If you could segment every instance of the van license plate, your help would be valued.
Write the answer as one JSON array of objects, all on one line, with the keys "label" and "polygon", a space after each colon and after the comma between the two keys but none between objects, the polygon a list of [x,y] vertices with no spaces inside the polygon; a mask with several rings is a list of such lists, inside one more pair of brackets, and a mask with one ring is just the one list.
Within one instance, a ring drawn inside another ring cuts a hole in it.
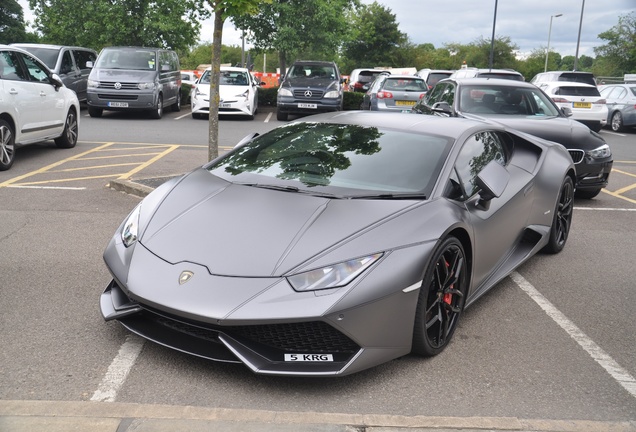
[{"label": "van license plate", "polygon": [[317,109],[317,104],[303,103],[299,103],[298,106],[299,108],[316,109]]},{"label": "van license plate", "polygon": [[108,102],[108,106],[111,107],[119,107],[124,108],[128,107],[128,103],[126,102]]}]

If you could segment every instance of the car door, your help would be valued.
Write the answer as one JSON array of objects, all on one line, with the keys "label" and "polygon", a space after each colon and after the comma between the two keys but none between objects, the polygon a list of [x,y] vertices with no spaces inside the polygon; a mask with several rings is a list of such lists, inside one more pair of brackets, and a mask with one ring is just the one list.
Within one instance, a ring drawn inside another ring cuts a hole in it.
[{"label": "car door", "polygon": [[76,86],[75,91],[80,101],[85,101],[87,98],[87,85],[88,79],[91,69],[87,66],[87,62],[92,62],[93,65],[96,60],[96,53],[88,50],[73,48],[71,51],[75,66],[79,73],[79,77],[75,85]]},{"label": "car door", "polygon": [[63,83],[77,94],[79,99],[78,89],[81,79],[81,73],[78,67],[76,65],[71,50],[67,48],[62,48],[60,54],[60,59],[59,76]]},{"label": "car door", "polygon": [[[513,251],[512,246],[516,244],[522,237],[533,202],[533,178],[531,174],[509,163],[512,147],[512,139],[508,134],[497,131],[484,131],[472,135],[466,139],[456,161],[453,175],[461,190],[461,195],[473,229],[474,247],[475,252],[473,270],[474,286],[478,287],[492,275],[493,271],[501,266]],[[510,176],[508,183],[500,197],[492,199],[488,206],[481,206],[478,186],[476,180],[480,171],[491,161],[495,161],[505,167]]]},{"label": "car door", "polygon": [[35,141],[48,138],[60,134],[65,122],[66,115],[64,98],[52,83],[50,72],[40,61],[30,55],[14,52],[19,59],[23,74],[26,79],[15,82],[17,92],[15,101],[21,112],[22,126],[21,131],[23,135],[22,141]]}]

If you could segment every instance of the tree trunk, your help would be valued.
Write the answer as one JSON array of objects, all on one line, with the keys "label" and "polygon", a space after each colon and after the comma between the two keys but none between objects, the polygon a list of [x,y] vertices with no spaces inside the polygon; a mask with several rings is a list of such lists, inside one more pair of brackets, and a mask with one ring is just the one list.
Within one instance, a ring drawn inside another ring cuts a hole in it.
[{"label": "tree trunk", "polygon": [[279,50],[279,67],[280,71],[279,80],[279,86],[282,80],[282,79],[286,73],[286,55],[285,51],[281,50],[280,52]]},{"label": "tree trunk", "polygon": [[219,140],[219,122],[218,118],[220,98],[219,93],[220,72],[221,58],[222,35],[224,19],[223,15],[225,11],[223,8],[218,8],[214,14],[214,23],[211,66],[210,95],[209,122],[209,135],[208,162],[218,157]]}]

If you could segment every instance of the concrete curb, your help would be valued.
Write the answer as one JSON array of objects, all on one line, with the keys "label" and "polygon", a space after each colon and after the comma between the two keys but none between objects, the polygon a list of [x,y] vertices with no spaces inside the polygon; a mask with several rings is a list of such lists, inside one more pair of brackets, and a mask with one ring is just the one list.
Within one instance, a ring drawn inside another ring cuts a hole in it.
[{"label": "concrete curb", "polygon": [[515,417],[441,417],[305,412],[287,412],[183,406],[96,402],[1,400],[0,405],[0,430],[15,432],[46,430],[51,432],[72,430],[101,432],[148,431],[202,431],[206,430],[249,431],[295,431],[350,432],[362,431],[373,432],[458,431],[534,431],[557,432],[636,432],[636,421],[612,422],[573,420],[520,419]]}]

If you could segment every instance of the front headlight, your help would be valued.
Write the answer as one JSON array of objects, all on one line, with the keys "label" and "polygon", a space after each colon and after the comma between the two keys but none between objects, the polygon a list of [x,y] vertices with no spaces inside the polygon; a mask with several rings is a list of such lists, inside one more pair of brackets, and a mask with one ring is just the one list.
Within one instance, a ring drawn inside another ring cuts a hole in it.
[{"label": "front headlight", "polygon": [[243,92],[243,93],[235,95],[235,97],[240,98],[248,99],[249,95],[249,90],[247,90]]},{"label": "front headlight", "polygon": [[606,144],[605,144],[593,150],[587,151],[587,155],[595,159],[602,159],[607,158],[611,156],[611,152],[610,147]]},{"label": "front headlight", "polygon": [[141,90],[148,89],[154,89],[155,87],[155,83],[153,82],[143,82],[138,84],[138,88]]},{"label": "front headlight", "polygon": [[138,237],[139,223],[139,218],[140,214],[141,204],[140,204],[131,212],[122,229],[121,234],[121,238],[123,243],[126,247],[130,247],[132,245],[136,242]]},{"label": "front headlight", "polygon": [[371,255],[354,259],[331,266],[313,270],[287,277],[288,281],[294,290],[299,291],[310,291],[334,288],[345,286],[366,270],[384,254],[381,253]]},{"label": "front headlight", "polygon": [[87,86],[90,88],[98,88],[99,86],[99,81],[93,80],[88,80],[87,82]]},{"label": "front headlight", "polygon": [[325,92],[324,98],[338,98],[339,96],[339,92],[336,90],[332,90],[334,91],[330,91],[326,93]]},{"label": "front headlight", "polygon": [[283,88],[280,88],[278,91],[278,95],[281,96],[287,96],[292,97],[293,95],[291,91],[287,89]]}]

